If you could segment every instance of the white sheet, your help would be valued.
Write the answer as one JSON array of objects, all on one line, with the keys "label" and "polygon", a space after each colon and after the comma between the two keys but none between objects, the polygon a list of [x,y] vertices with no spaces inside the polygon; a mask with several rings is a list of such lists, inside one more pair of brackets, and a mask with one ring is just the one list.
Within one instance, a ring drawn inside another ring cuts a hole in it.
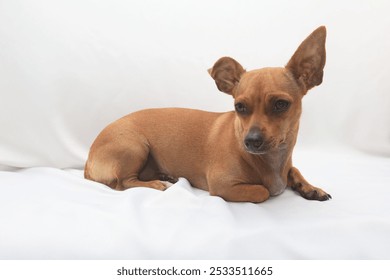
[{"label": "white sheet", "polygon": [[370,156],[345,150],[323,151],[303,149],[295,152],[295,163],[310,182],[322,187],[332,195],[333,199],[327,202],[307,201],[290,190],[261,204],[241,203],[228,203],[217,197],[212,197],[206,192],[192,188],[184,178],[164,192],[143,188],[136,188],[121,192],[114,191],[103,185],[82,179],[82,170],[63,170],[52,168],[30,168],[12,172],[0,172],[0,259],[390,259],[390,159]]}]

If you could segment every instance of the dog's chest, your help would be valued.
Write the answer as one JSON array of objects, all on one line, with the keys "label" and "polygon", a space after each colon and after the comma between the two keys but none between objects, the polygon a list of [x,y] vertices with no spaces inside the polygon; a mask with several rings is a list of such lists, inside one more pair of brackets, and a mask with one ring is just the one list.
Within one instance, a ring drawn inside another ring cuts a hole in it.
[{"label": "dog's chest", "polygon": [[276,172],[272,174],[266,174],[264,180],[263,178],[264,184],[264,185],[269,191],[272,196],[280,194],[284,191],[287,186],[287,176],[284,178],[283,174],[280,172]]},{"label": "dog's chest", "polygon": [[283,192],[287,185],[286,158],[284,154],[273,155],[271,159],[270,156],[264,156],[259,160],[255,161],[252,165],[247,176],[252,179],[254,179],[256,183],[264,185],[269,191],[271,195],[277,195]]}]

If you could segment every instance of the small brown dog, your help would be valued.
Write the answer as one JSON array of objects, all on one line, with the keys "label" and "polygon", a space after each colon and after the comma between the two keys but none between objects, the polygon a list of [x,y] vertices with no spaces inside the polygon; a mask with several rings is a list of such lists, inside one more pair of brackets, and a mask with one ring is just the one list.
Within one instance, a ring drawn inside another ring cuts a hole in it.
[{"label": "small brown dog", "polygon": [[326,192],[309,184],[292,164],[292,152],[296,141],[301,111],[301,100],[308,90],[321,84],[326,57],[325,47],[326,35],[326,27],[320,27],[303,41],[285,68],[266,68],[246,72],[242,66],[232,58],[226,57],[220,58],[209,71],[219,90],[233,96],[235,104],[235,112],[219,113],[206,112],[197,110],[172,108],[144,110],[130,114],[112,123],[103,130],[92,145],[85,168],[85,178],[100,182],[118,190],[142,186],[165,191],[167,184],[161,181],[175,182],[179,176],[187,178],[193,186],[209,191],[211,195],[219,196],[228,201],[259,203],[283,192],[289,186],[307,199],[324,201],[332,198]]}]

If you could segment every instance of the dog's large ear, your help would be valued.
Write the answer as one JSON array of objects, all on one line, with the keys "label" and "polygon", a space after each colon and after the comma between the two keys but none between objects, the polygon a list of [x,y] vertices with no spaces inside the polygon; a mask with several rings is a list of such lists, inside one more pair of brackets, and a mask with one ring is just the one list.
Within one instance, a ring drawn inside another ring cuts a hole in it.
[{"label": "dog's large ear", "polygon": [[326,28],[322,26],[318,28],[303,41],[294,54],[288,63],[286,68],[290,70],[299,83],[305,87],[305,93],[310,89],[322,83],[323,75],[323,69],[325,65],[326,57],[325,43],[326,41]]},{"label": "dog's large ear", "polygon": [[213,67],[208,70],[209,73],[214,80],[217,86],[220,91],[228,94],[233,95],[233,91],[235,87],[238,83],[241,77],[245,70],[237,61],[232,58],[228,57],[222,57],[215,63]]}]

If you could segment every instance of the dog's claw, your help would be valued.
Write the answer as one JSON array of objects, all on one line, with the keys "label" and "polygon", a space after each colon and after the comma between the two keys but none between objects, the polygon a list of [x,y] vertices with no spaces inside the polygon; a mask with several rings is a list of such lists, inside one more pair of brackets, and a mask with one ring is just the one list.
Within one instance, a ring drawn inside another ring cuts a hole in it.
[{"label": "dog's claw", "polygon": [[320,189],[309,185],[310,186],[300,184],[295,186],[294,186],[291,188],[295,191],[299,192],[303,198],[310,200],[325,201],[332,199],[332,196],[329,194]]},{"label": "dog's claw", "polygon": [[324,195],[320,196],[318,196],[316,200],[322,201],[326,201],[332,199],[332,196],[329,194],[325,193]]},{"label": "dog's claw", "polygon": [[332,197],[331,196],[327,194],[328,195],[323,196],[319,198],[319,201],[326,201],[331,199]]}]

